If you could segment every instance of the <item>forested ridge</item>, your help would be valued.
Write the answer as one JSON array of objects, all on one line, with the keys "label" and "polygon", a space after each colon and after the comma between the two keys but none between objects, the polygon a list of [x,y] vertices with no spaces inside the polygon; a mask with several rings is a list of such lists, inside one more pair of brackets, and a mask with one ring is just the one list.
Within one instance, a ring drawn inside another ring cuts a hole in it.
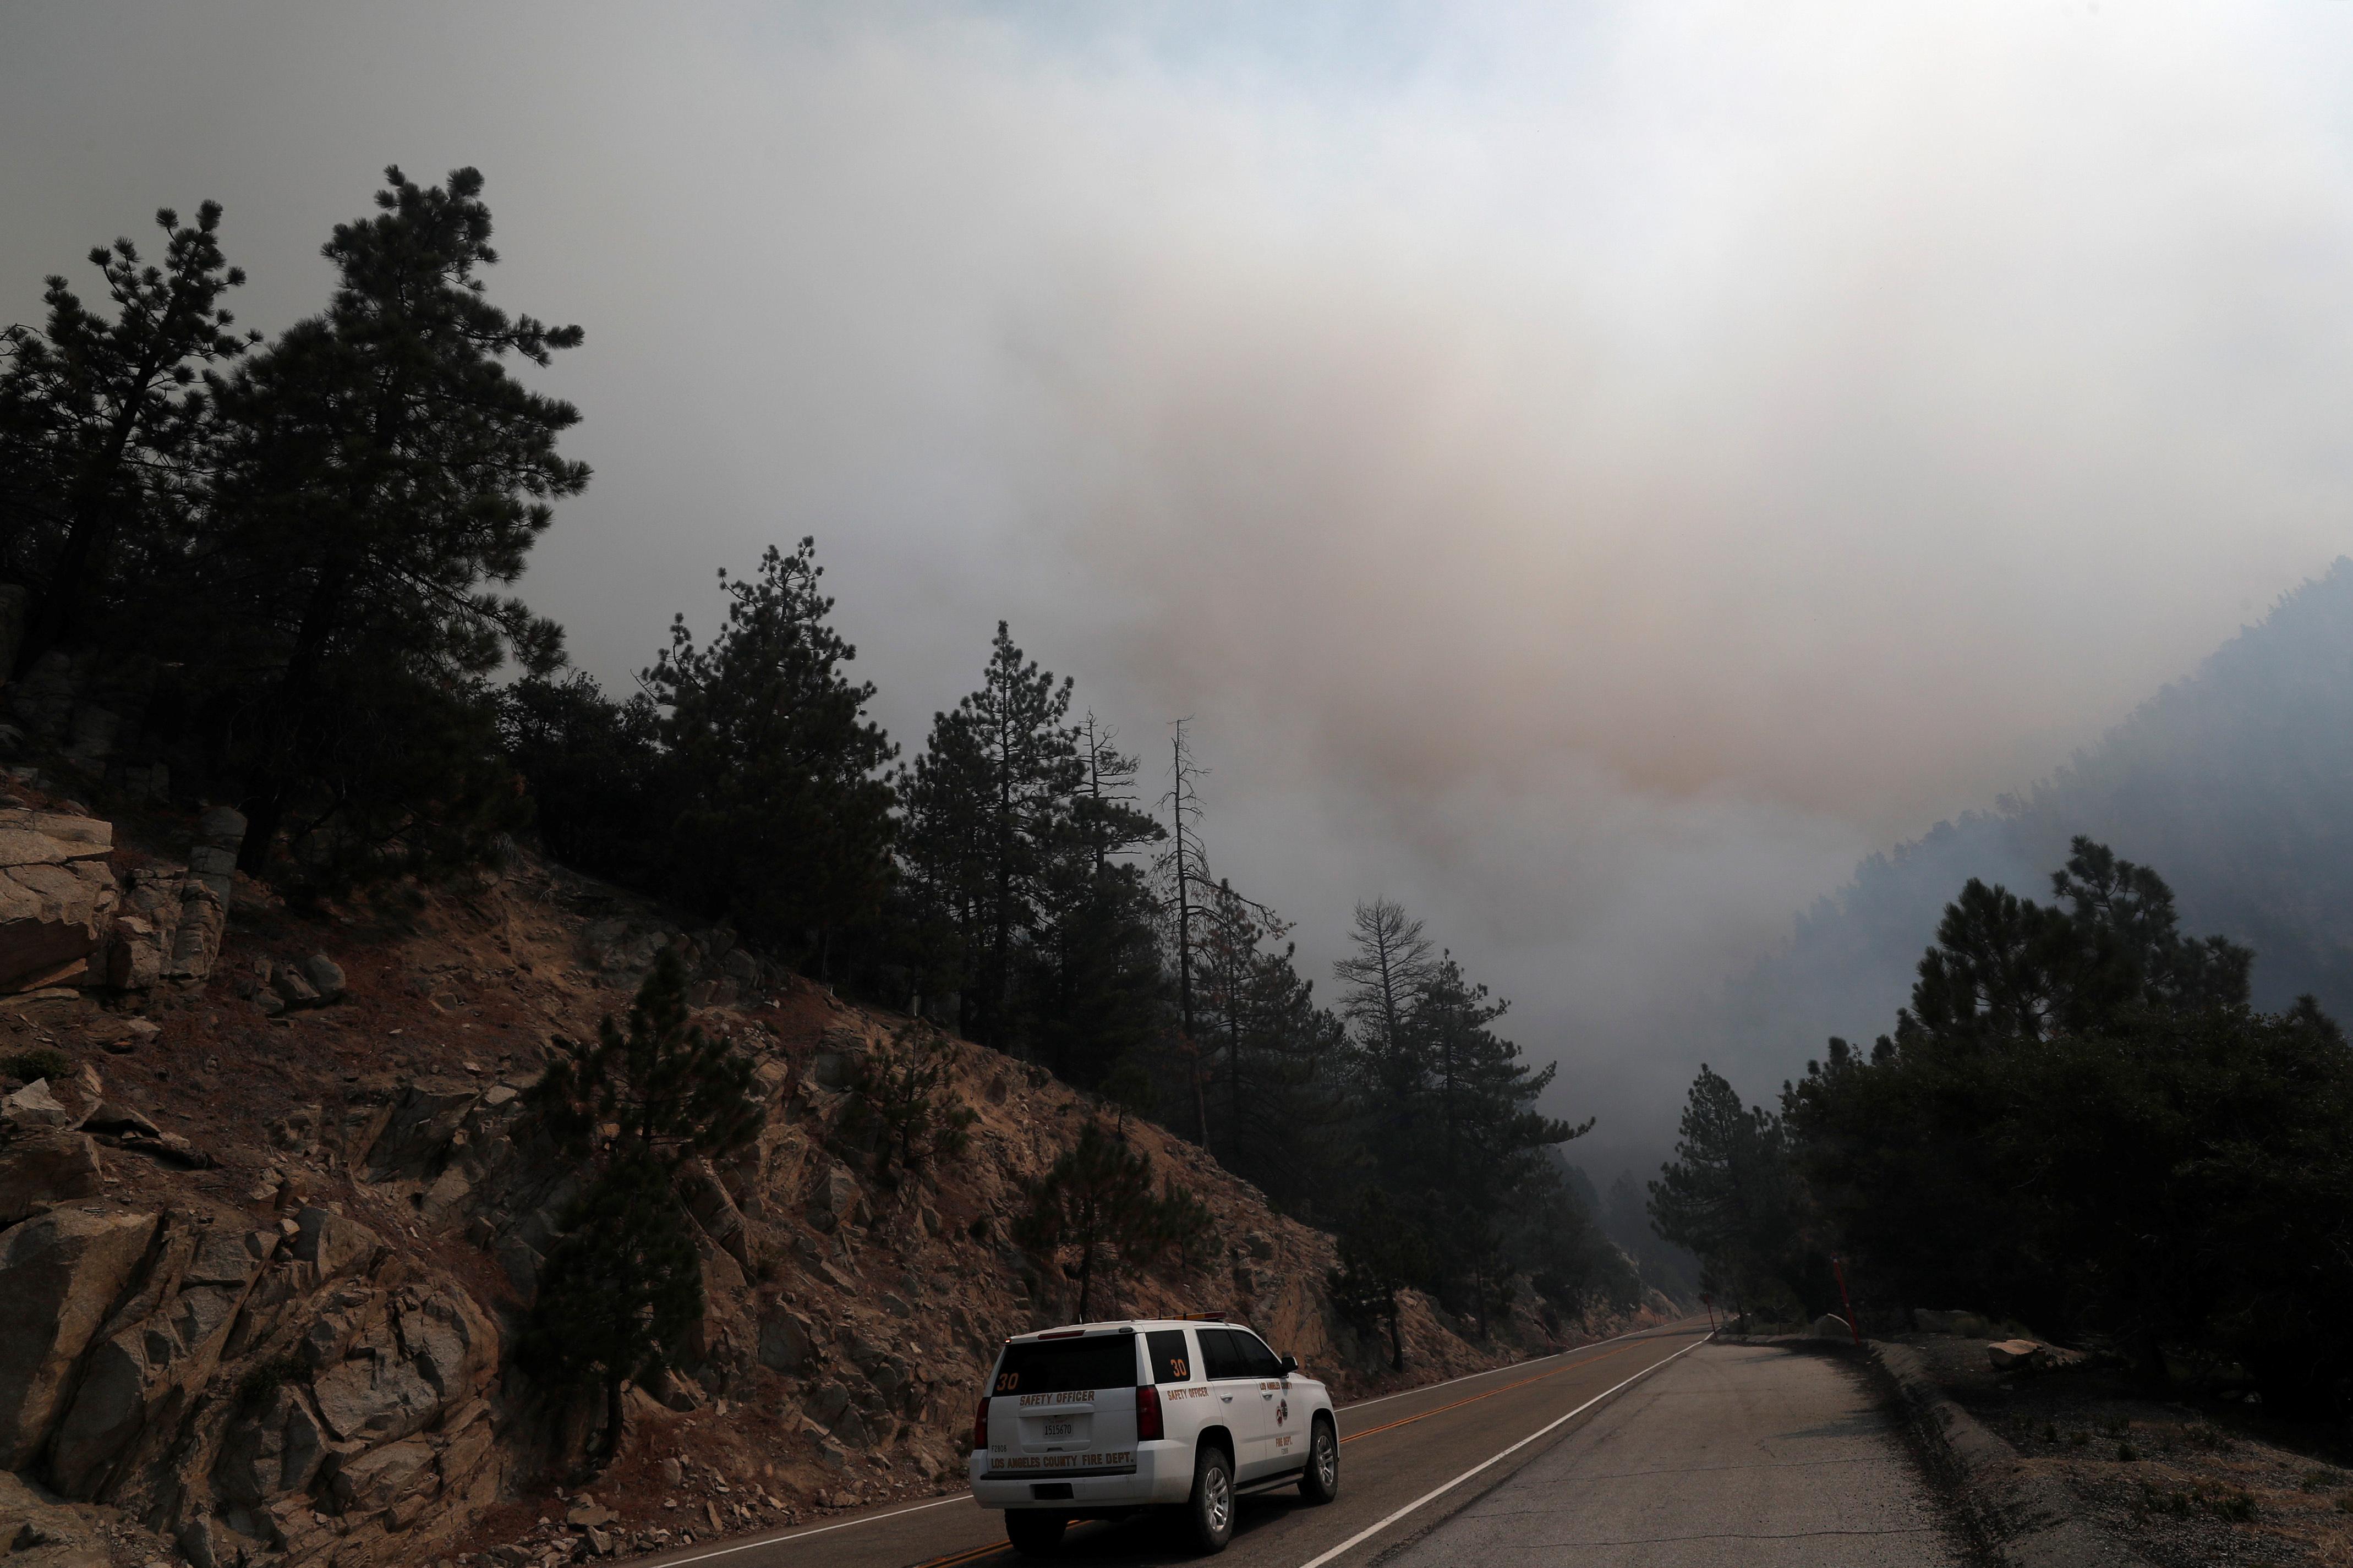
[{"label": "forested ridge", "polygon": [[[1140,721],[1129,741],[999,625],[970,692],[915,739],[884,734],[833,614],[814,536],[719,570],[712,604],[647,607],[653,656],[631,691],[607,691],[566,660],[563,630],[512,595],[535,544],[592,476],[561,447],[582,411],[531,389],[531,372],[583,341],[582,327],[551,324],[493,303],[491,216],[475,170],[423,185],[391,169],[372,213],[335,227],[322,248],[337,280],[321,310],[272,337],[239,329],[222,210],[157,214],[158,256],[126,238],[90,253],[102,299],[50,278],[44,321],[10,329],[0,350],[0,647],[8,652],[8,746],[73,772],[93,792],[237,805],[248,822],[237,865],[300,901],[494,861],[524,837],[566,865],[664,901],[848,994],[934,1022],[1177,1131],[1291,1214],[1339,1233],[1338,1299],[1367,1327],[1394,1323],[1399,1290],[1421,1289],[1482,1334],[1525,1290],[1563,1313],[1639,1300],[1645,1283],[1558,1152],[1585,1129],[1536,1111],[1552,1081],[1505,1034],[1506,1005],[1403,908],[1377,898],[1356,910],[1351,954],[1330,978],[1302,973],[1289,922],[1218,866],[1185,726]],[[631,1027],[543,1086],[550,1117],[598,1084],[704,1059],[659,990]],[[596,1198],[614,1215],[659,1215],[673,1167],[605,1142],[580,1144],[608,1167]],[[1135,1212],[1181,1245],[1182,1194],[1157,1194]],[[1117,1180],[1117,1159],[1100,1150],[1059,1180]],[[683,1135],[723,1146],[723,1106]],[[1631,1186],[1611,1200],[1621,1230]]]},{"label": "forested ridge", "polygon": [[1788,943],[1729,986],[1707,1032],[1719,1068],[1768,1083],[1819,1052],[1825,1036],[1872,1031],[1905,998],[1915,962],[1955,889],[1971,878],[2018,887],[2033,885],[2084,834],[2164,873],[2188,921],[2228,931],[2255,950],[2250,995],[2265,1008],[2283,1009],[2308,992],[2334,1016],[2353,1013],[2353,837],[2343,811],[2353,775],[2353,563],[2342,560],[2283,596],[2265,615],[2042,780],[1860,863],[1847,886],[1799,916]]}]

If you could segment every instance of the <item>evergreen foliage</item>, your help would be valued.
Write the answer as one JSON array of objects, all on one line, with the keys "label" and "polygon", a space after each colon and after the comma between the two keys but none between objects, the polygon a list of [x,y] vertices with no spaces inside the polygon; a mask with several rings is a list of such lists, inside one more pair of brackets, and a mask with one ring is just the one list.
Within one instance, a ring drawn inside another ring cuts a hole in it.
[{"label": "evergreen foliage", "polygon": [[1338,1263],[1326,1279],[1335,1310],[1362,1331],[1386,1328],[1389,1342],[1391,1370],[1401,1372],[1406,1364],[1401,1323],[1400,1292],[1426,1281],[1431,1274],[1429,1243],[1416,1217],[1394,1205],[1380,1187],[1366,1188],[1338,1235]]},{"label": "evergreen foliage", "polygon": [[558,1387],[599,1386],[607,1416],[599,1452],[607,1458],[617,1451],[625,1426],[624,1391],[628,1383],[644,1384],[676,1363],[703,1309],[701,1263],[664,1162],[631,1151],[617,1154],[565,1214],[562,1229],[547,1254],[521,1352],[524,1364]]},{"label": "evergreen foliage", "polygon": [[543,1272],[525,1342],[525,1359],[554,1384],[601,1384],[607,1415],[601,1451],[616,1452],[623,1429],[623,1387],[674,1364],[702,1310],[702,1275],[676,1184],[690,1162],[723,1158],[756,1137],[764,1111],[753,1089],[752,1063],[689,1022],[683,969],[673,949],[664,948],[633,1001],[625,1029],[607,1015],[594,1044],[568,1042],[525,1097],[555,1149],[589,1173],[585,1193],[568,1210]]},{"label": "evergreen foliage", "polygon": [[201,585],[229,608],[232,634],[206,658],[203,695],[246,783],[248,827],[239,867],[263,871],[283,829],[294,848],[343,871],[375,859],[403,867],[472,852],[480,838],[514,820],[497,810],[499,757],[486,679],[512,657],[528,672],[547,673],[560,661],[561,631],[494,587],[515,581],[556,500],[586,487],[587,468],[557,454],[556,438],[578,418],[571,405],[530,391],[506,372],[510,356],[540,365],[581,341],[581,330],[510,315],[487,301],[480,271],[497,261],[480,173],[460,168],[440,187],[419,186],[391,168],[374,218],[338,226],[324,249],[340,279],[326,312],[298,323],[214,389],[225,428]]},{"label": "evergreen foliage", "polygon": [[697,647],[682,616],[674,620],[670,644],[644,679],[662,714],[660,728],[673,784],[665,860],[674,869],[674,895],[708,915],[725,918],[747,938],[795,953],[814,952],[820,973],[836,933],[878,916],[892,874],[892,790],[879,773],[897,750],[864,712],[876,689],[842,673],[856,650],[827,623],[834,603],[819,592],[814,540],[804,537],[790,555],[768,548],[753,579],[719,579],[729,599],[726,627],[706,647]]},{"label": "evergreen foliage", "polygon": [[2353,1406],[2353,1363],[2334,1326],[2353,1279],[2353,1049],[2311,998],[2279,1015],[2248,1007],[2249,950],[2221,937],[2184,938],[2163,879],[2079,835],[2052,886],[2065,907],[2042,907],[1973,879],[1948,908],[1897,1028],[1863,1054],[1841,1038],[1783,1092],[1780,1116],[1745,1107],[1724,1080],[1705,1068],[1694,1087],[1677,1160],[1651,1188],[1659,1231],[1703,1254],[1714,1276],[1754,1305],[1770,1290],[1818,1310],[1826,1303],[1822,1247],[1841,1249],[1863,1315],[1954,1302],[2127,1353],[2153,1383],[2177,1363],[2243,1366],[2274,1412],[2337,1415]]},{"label": "evergreen foliage", "polygon": [[188,226],[168,207],[154,216],[166,238],[163,265],[145,264],[129,237],[90,251],[113,307],[112,319],[87,308],[62,275],[47,279],[45,327],[12,327],[0,335],[0,580],[28,584],[37,592],[12,674],[22,674],[54,647],[75,644],[103,626],[116,636],[138,587],[172,574],[216,431],[216,405],[199,379],[206,367],[234,360],[253,339],[230,332],[234,317],[218,302],[245,275],[227,263],[216,239],[222,207],[207,200]]},{"label": "evergreen foliage", "polygon": [[515,680],[499,695],[500,740],[515,770],[528,782],[533,825],[546,851],[566,866],[628,886],[655,892],[666,889],[670,872],[659,833],[668,795],[669,761],[663,750],[659,715],[650,697],[639,691],[622,702],[611,700],[585,671],[572,670]]},{"label": "evergreen foliage", "polygon": [[1173,1183],[1155,1191],[1150,1161],[1118,1134],[1090,1121],[1076,1142],[1027,1192],[1028,1208],[1012,1227],[1015,1242],[1043,1261],[1061,1266],[1077,1279],[1077,1321],[1091,1321],[1098,1272],[1107,1291],[1115,1289],[1119,1272],[1170,1261],[1182,1268],[1198,1265],[1211,1237],[1213,1218],[1194,1194]]},{"label": "evergreen foliage", "polygon": [[1517,1268],[1505,1245],[1505,1217],[1556,1182],[1549,1152],[1591,1129],[1546,1117],[1533,1108],[1556,1076],[1556,1065],[1535,1070],[1493,1027],[1508,1006],[1468,978],[1450,952],[1432,960],[1420,927],[1394,904],[1377,901],[1356,910],[1356,952],[1338,967],[1347,990],[1343,1009],[1355,1023],[1353,1105],[1365,1147],[1374,1155],[1368,1178],[1419,1237],[1424,1272],[1418,1283],[1487,1335],[1515,1297]]},{"label": "evergreen foliage", "polygon": [[1703,1063],[1682,1115],[1676,1157],[1650,1185],[1649,1215],[1660,1237],[1702,1258],[1704,1285],[1728,1294],[1735,1310],[1781,1306],[1796,1299],[1810,1307],[1794,1287],[1800,1282],[1802,1198],[1790,1164],[1780,1120],[1761,1108],[1748,1108],[1726,1080]]},{"label": "evergreen foliage", "polygon": [[948,1095],[951,1062],[947,1043],[934,1032],[917,1026],[901,1031],[888,1046],[870,1053],[861,1062],[849,1089],[849,1105],[842,1124],[844,1134],[854,1141],[871,1141],[875,1174],[888,1181],[893,1170],[919,1173],[934,1158],[963,1153],[977,1112],[951,1101]]}]

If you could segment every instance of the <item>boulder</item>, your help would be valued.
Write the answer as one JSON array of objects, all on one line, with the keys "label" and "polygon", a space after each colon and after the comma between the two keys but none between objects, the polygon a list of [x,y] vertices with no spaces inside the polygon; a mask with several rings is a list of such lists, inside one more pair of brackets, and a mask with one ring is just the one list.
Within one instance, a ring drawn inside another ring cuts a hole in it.
[{"label": "boulder", "polygon": [[12,1226],[58,1203],[99,1194],[102,1174],[94,1140],[87,1134],[55,1126],[14,1127],[0,1122],[0,1226]]},{"label": "boulder", "polygon": [[1811,1323],[1808,1331],[1810,1337],[1817,1339],[1851,1342],[1853,1336],[1849,1322],[1838,1314],[1825,1314]]},{"label": "boulder", "polygon": [[390,1354],[364,1349],[317,1375],[311,1385],[321,1416],[334,1436],[349,1443],[375,1444],[404,1438],[424,1428],[440,1405],[435,1391],[413,1365]]},{"label": "boulder", "polygon": [[758,1355],[762,1364],[780,1373],[797,1373],[805,1370],[812,1361],[816,1342],[810,1322],[797,1313],[781,1310],[761,1322]]},{"label": "boulder", "polygon": [[47,1080],[48,1092],[69,1112],[71,1126],[83,1127],[105,1099],[103,1083],[95,1067],[84,1061],[69,1075]]},{"label": "boulder", "polygon": [[842,1222],[860,1222],[867,1217],[863,1190],[847,1166],[837,1163],[818,1178],[809,1197],[809,1215],[827,1230]]},{"label": "boulder", "polygon": [[2031,1340],[2015,1339],[1989,1343],[1988,1347],[1989,1359],[1995,1371],[2034,1371],[2043,1361],[2046,1347]]},{"label": "boulder", "polygon": [[366,1151],[353,1152],[353,1164],[364,1163],[364,1178],[373,1183],[398,1178],[427,1180],[439,1173],[453,1140],[480,1094],[467,1079],[420,1079],[407,1088]]},{"label": "boulder", "polygon": [[296,1215],[297,1231],[291,1250],[298,1260],[316,1264],[322,1279],[330,1279],[367,1264],[382,1245],[379,1237],[365,1226],[324,1208],[306,1207]]},{"label": "boulder", "polygon": [[112,1101],[101,1101],[82,1124],[85,1131],[119,1134],[147,1138],[161,1137],[161,1129],[142,1113],[132,1108]]},{"label": "boulder", "polygon": [[285,963],[276,965],[270,981],[271,988],[288,1008],[296,1008],[315,1005],[320,1003],[320,993],[295,965]]},{"label": "boulder", "polygon": [[104,943],[121,897],[115,878],[107,862],[111,847],[111,825],[99,819],[12,808],[0,811],[0,993],[28,991],[82,978]]},{"label": "boulder", "polygon": [[61,1102],[45,1079],[37,1079],[0,1100],[0,1121],[19,1129],[71,1130],[81,1121]]},{"label": "boulder", "polygon": [[0,1234],[0,1469],[22,1469],[35,1460],[64,1405],[70,1373],[141,1265],[157,1226],[156,1215],[118,1211],[92,1214],[72,1208],[50,1211]]},{"label": "boulder", "polygon": [[412,1437],[378,1447],[343,1462],[336,1473],[330,1492],[342,1511],[375,1511],[386,1509],[417,1485],[432,1478],[432,1448],[423,1437]]},{"label": "boulder", "polygon": [[346,992],[346,977],[340,966],[323,953],[314,953],[303,961],[301,967],[304,977],[311,987],[320,1005],[330,1005],[341,999]]}]

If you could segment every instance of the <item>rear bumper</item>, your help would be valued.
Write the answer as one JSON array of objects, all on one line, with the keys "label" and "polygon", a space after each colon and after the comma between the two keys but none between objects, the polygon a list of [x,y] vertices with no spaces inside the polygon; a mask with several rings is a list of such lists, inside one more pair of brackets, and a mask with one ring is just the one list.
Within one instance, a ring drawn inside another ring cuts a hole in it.
[{"label": "rear bumper", "polygon": [[[1067,1510],[1128,1508],[1183,1502],[1191,1491],[1192,1471],[1190,1450],[1176,1443],[1152,1442],[1137,1446],[1134,1470],[1119,1474],[1088,1473],[1082,1469],[1057,1472],[989,1469],[990,1454],[977,1451],[968,1458],[974,1499],[985,1508],[1057,1508]],[[1040,1496],[1039,1489],[1057,1489]]]}]

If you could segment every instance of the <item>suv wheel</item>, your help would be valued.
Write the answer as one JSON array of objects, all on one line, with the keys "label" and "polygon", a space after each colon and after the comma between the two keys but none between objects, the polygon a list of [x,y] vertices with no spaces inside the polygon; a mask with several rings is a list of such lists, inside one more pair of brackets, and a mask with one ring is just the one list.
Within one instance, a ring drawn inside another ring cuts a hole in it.
[{"label": "suv wheel", "polygon": [[1232,1535],[1235,1505],[1230,1462],[1220,1449],[1205,1444],[1198,1451],[1195,1478],[1187,1510],[1194,1542],[1205,1555],[1222,1552]]},{"label": "suv wheel", "polygon": [[1339,1482],[1339,1453],[1334,1425],[1328,1418],[1319,1416],[1314,1421],[1307,1466],[1300,1483],[1301,1495],[1311,1503],[1326,1504],[1335,1500]]},{"label": "suv wheel", "polygon": [[1006,1527],[1008,1539],[1017,1551],[1029,1557],[1046,1558],[1058,1555],[1066,1526],[1065,1518],[1049,1511],[1018,1509],[1006,1510]]}]

